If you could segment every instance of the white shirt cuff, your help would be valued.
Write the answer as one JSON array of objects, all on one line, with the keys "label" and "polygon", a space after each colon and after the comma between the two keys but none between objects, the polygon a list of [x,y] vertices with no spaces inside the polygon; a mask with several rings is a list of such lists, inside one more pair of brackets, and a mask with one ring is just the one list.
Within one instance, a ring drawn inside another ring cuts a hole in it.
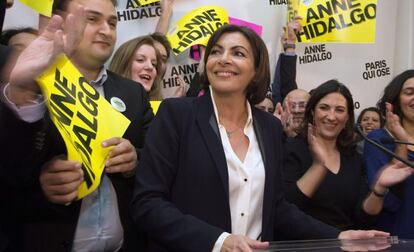
[{"label": "white shirt cuff", "polygon": [[16,113],[21,120],[26,122],[31,123],[38,121],[43,118],[45,111],[46,113],[46,108],[44,99],[43,99],[39,101],[33,101],[33,105],[21,106],[19,107],[10,100],[7,96],[7,88],[9,87],[9,83],[4,87],[3,91],[4,103],[12,110]]},{"label": "white shirt cuff", "polygon": [[213,248],[212,252],[220,252],[225,239],[232,234],[225,232],[223,232],[219,237],[216,242]]}]

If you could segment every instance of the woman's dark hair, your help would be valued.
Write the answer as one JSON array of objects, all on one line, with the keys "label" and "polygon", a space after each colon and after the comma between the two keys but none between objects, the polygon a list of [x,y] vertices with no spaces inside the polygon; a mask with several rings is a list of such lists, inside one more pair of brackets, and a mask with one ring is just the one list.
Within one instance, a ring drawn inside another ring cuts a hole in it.
[{"label": "woman's dark hair", "polygon": [[379,100],[377,104],[377,108],[380,110],[381,114],[385,119],[385,117],[386,112],[385,103],[389,103],[392,104],[393,108],[393,112],[398,115],[403,120],[403,116],[402,111],[400,105],[400,93],[405,82],[409,79],[414,77],[414,70],[410,69],[403,72],[396,76],[384,89],[382,97]]},{"label": "woman's dark hair", "polygon": [[16,35],[22,33],[27,33],[32,34],[37,36],[38,35],[38,31],[36,29],[29,27],[23,27],[21,28],[9,29],[2,32],[0,39],[0,44],[6,45],[6,47],[9,43],[11,38]]},{"label": "woman's dark hair", "polygon": [[307,104],[305,112],[304,119],[303,135],[307,137],[308,124],[314,122],[313,113],[314,115],[315,108],[319,101],[327,95],[333,93],[339,93],[346,99],[347,105],[348,120],[344,128],[340,133],[337,138],[336,144],[339,151],[349,153],[353,149],[354,145],[354,124],[355,120],[352,95],[349,90],[345,85],[334,79],[325,82],[314,89]]},{"label": "woman's dark hair", "polygon": [[380,121],[380,125],[381,129],[383,127],[385,123],[385,119],[384,118],[381,114],[380,110],[378,108],[374,107],[370,107],[363,109],[359,115],[357,119],[357,124],[359,125],[361,122],[363,117],[366,112],[376,112],[379,116]]},{"label": "woman's dark hair", "polygon": [[240,33],[248,40],[253,51],[254,61],[255,75],[248,85],[246,91],[246,97],[251,104],[254,105],[259,103],[266,97],[266,93],[270,82],[270,75],[268,51],[264,42],[256,33],[249,28],[226,24],[215,31],[209,40],[206,48],[204,60],[204,70],[201,76],[201,83],[204,88],[208,87],[210,83],[207,76],[206,66],[211,50],[217,43],[223,34],[230,33]]}]

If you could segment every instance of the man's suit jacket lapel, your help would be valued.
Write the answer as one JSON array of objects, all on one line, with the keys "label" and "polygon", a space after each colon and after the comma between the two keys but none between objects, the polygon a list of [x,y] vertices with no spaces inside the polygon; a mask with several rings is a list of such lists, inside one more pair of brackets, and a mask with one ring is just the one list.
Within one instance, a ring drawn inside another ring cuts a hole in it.
[{"label": "man's suit jacket lapel", "polygon": [[115,82],[113,78],[111,73],[108,70],[108,77],[104,84],[103,88],[104,88],[105,99],[109,102],[112,97],[117,97],[122,99],[123,95],[122,90],[125,90],[123,89],[118,87],[119,84]]},{"label": "man's suit jacket lapel", "polygon": [[[115,97],[118,98],[123,102],[125,107],[125,111],[121,112],[124,115],[128,118],[133,118],[135,117],[137,112],[134,108],[136,104],[132,104],[132,102],[138,102],[138,100],[136,100],[132,99],[130,95],[132,93],[128,93],[129,87],[130,86],[125,86],[121,87],[124,83],[117,81],[117,80],[112,72],[108,71],[108,77],[103,86],[104,89],[105,99],[113,106],[110,99]],[[137,96],[136,99],[140,99]],[[139,84],[137,83],[137,85],[141,85]]]},{"label": "man's suit jacket lapel", "polygon": [[223,186],[223,188],[226,194],[226,198],[229,199],[229,189],[228,176],[227,165],[225,156],[219,132],[217,121],[215,117],[214,112],[213,106],[209,92],[207,92],[204,96],[199,98],[195,100],[196,104],[197,112],[197,123],[210,154],[210,157],[213,159],[221,179]]}]

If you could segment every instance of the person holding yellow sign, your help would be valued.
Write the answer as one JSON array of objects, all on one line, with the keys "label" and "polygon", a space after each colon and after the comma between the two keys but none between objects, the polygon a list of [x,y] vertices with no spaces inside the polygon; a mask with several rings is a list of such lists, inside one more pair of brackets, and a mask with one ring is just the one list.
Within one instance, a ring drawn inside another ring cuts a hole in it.
[{"label": "person holding yellow sign", "polygon": [[[24,220],[24,227],[19,241],[22,247],[19,251],[119,251],[139,251],[140,237],[131,225],[132,220],[129,214],[129,205],[133,184],[133,174],[140,159],[139,149],[143,147],[146,132],[153,115],[144,89],[132,81],[121,77],[105,69],[103,64],[112,54],[116,39],[117,18],[115,8],[116,0],[68,0],[63,3],[65,15],[65,25],[59,16],[54,16],[44,31],[20,56],[10,76],[10,82],[1,92],[4,98],[1,107],[0,131],[8,133],[1,135],[1,142],[9,145],[0,160],[11,172],[16,165],[26,168],[33,179],[28,184],[27,194],[33,201]],[[66,148],[57,128],[72,120],[76,116],[84,119],[89,128],[76,128],[79,144],[77,148],[93,153],[99,148],[91,148],[91,143],[99,140],[100,150],[110,150],[104,165],[104,173],[97,189],[81,200],[76,201],[79,187],[98,174],[91,175],[84,165],[89,160],[83,160],[83,166],[79,161],[66,160]],[[110,121],[102,122],[93,117],[88,117],[74,113],[69,105],[77,101],[91,113],[99,113],[100,107],[96,107],[95,99],[102,95],[109,101],[114,109],[120,112],[131,121],[123,137],[118,137],[100,140],[95,138],[101,128],[104,124],[119,127],[119,122]],[[57,116],[60,126],[55,126],[45,112],[46,108],[35,79],[52,64],[62,51],[66,54],[82,75],[55,70],[56,79],[54,85],[61,91],[46,102],[50,105],[51,116]],[[73,76],[78,83],[72,82]]]},{"label": "person holding yellow sign", "polygon": [[139,227],[146,231],[150,239],[146,251],[199,251],[203,252],[220,251],[251,251],[255,249],[266,249],[269,245],[268,241],[284,239],[348,238],[365,238],[377,236],[387,236],[387,233],[376,231],[347,231],[343,232],[313,219],[285,201],[282,188],[281,163],[281,139],[283,130],[279,121],[271,114],[258,109],[253,106],[264,99],[270,79],[268,56],[266,46],[259,36],[249,28],[230,25],[225,25],[214,32],[206,47],[203,76],[203,84],[209,87],[205,95],[197,98],[164,99],[148,133],[147,140],[136,176],[136,184],[132,203],[133,209],[133,217]]}]

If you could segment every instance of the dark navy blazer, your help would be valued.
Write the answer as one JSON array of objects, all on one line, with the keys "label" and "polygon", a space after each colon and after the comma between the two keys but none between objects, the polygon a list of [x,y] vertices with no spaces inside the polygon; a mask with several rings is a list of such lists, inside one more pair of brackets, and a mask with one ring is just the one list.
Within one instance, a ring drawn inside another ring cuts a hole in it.
[{"label": "dark navy blazer", "polygon": [[[231,219],[229,201],[229,190],[227,166],[210,95],[210,93],[198,98],[181,98],[164,100],[148,132],[147,139],[137,172],[133,200],[133,217],[137,224],[148,233],[150,240],[146,251],[211,251],[218,237],[225,231],[231,233]],[[272,115],[252,107],[253,124],[263,158],[265,170],[265,179],[262,230],[261,240],[266,241],[290,239],[335,238],[339,234],[338,230],[313,219],[285,201],[282,191],[282,179],[281,175],[282,153],[281,144],[282,128],[280,122]]]}]

